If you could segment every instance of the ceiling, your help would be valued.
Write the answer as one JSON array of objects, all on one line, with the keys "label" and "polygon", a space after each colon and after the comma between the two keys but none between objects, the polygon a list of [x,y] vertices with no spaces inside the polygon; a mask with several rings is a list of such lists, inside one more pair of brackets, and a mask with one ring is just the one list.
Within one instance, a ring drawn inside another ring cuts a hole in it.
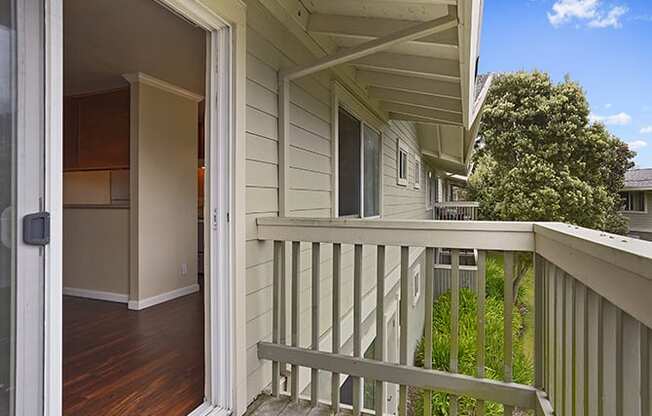
[{"label": "ceiling", "polygon": [[427,162],[438,169],[465,174],[479,125],[480,108],[491,79],[484,78],[476,87],[476,67],[479,54],[479,37],[482,18],[483,0],[304,0],[299,2],[278,1],[283,4],[294,21],[299,25],[330,55],[378,39],[385,38],[428,22],[442,29],[424,37],[396,44],[381,51],[349,61],[344,66],[350,68],[357,84],[362,85],[371,99],[393,120],[405,120],[417,123],[419,138]]},{"label": "ceiling", "polygon": [[205,31],[176,16],[153,0],[64,0],[64,95],[73,95],[117,88],[129,85],[121,75],[126,73],[141,72],[204,96],[205,70]]}]

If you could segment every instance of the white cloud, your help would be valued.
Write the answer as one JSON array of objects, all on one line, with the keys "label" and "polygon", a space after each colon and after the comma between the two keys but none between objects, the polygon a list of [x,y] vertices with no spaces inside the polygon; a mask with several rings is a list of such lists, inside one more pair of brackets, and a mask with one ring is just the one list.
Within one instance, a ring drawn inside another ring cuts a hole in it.
[{"label": "white cloud", "polygon": [[608,103],[603,106],[605,107],[603,108],[608,109],[612,107],[612,104],[610,103]]},{"label": "white cloud", "polygon": [[589,119],[594,122],[601,122],[607,125],[625,125],[630,124],[632,120],[631,116],[626,113],[622,112],[617,114],[607,116],[603,116],[595,114],[590,114]]},{"label": "white cloud", "polygon": [[627,143],[627,144],[630,150],[636,151],[647,146],[647,142],[643,140],[636,140],[632,141]]},{"label": "white cloud", "polygon": [[611,27],[616,28],[621,27],[621,23],[620,18],[628,12],[628,8],[624,6],[613,6],[608,9],[602,6],[601,0],[557,0],[552,7],[552,12],[548,12],[548,20],[553,26],[557,27],[575,20],[585,22],[588,27],[595,28],[604,28]]},{"label": "white cloud", "polygon": [[641,134],[652,134],[652,126],[649,126],[642,128],[640,131]]},{"label": "white cloud", "polygon": [[615,6],[605,15],[595,19],[591,20],[588,24],[589,27],[598,28],[605,28],[610,27],[617,28],[621,27],[620,19],[623,15],[627,13],[628,9],[622,6]]}]

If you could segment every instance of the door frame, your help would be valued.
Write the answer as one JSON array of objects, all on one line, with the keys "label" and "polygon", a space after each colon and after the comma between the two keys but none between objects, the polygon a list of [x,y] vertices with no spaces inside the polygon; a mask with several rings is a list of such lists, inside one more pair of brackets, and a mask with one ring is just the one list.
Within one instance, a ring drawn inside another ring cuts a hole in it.
[{"label": "door frame", "polygon": [[[236,221],[236,193],[239,186],[236,177],[240,172],[235,169],[241,152],[234,139],[239,134],[242,122],[235,110],[236,80],[234,61],[240,61],[234,52],[242,47],[241,39],[236,43],[234,27],[198,0],[153,0],[207,31],[206,77],[205,146],[206,164],[205,203],[205,275],[209,277],[205,281],[205,402],[192,412],[190,416],[226,415],[235,411],[240,414],[242,392],[236,386],[237,376],[242,365],[241,341],[235,333],[236,323],[243,319],[237,307],[240,289],[235,278],[239,239],[236,230],[241,218]],[[63,0],[45,0],[45,103],[46,158],[45,166],[46,188],[45,208],[51,213],[51,240],[46,249],[45,276],[44,415],[59,416],[62,412],[62,246],[63,188]]]}]

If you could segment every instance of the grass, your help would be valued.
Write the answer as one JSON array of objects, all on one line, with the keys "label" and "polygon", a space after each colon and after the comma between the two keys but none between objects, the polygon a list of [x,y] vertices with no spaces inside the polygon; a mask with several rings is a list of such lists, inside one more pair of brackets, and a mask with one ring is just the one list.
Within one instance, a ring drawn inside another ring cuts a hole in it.
[{"label": "grass", "polygon": [[[503,301],[504,272],[502,256],[490,255],[487,259],[487,291],[485,305],[485,346],[485,377],[500,380],[503,376],[503,324],[504,320]],[[530,268],[526,273],[518,290],[513,325],[514,342],[513,373],[514,381],[523,384],[533,384],[534,319],[533,312],[534,293],[533,286],[533,273]],[[473,291],[463,288],[460,293],[459,328],[459,373],[476,376],[475,362],[476,358],[476,311],[477,297]],[[441,296],[433,306],[433,368],[449,372],[450,336],[450,292]],[[434,392],[432,403],[433,415],[447,415],[449,406],[448,395]],[[475,400],[468,397],[461,397],[459,408],[459,415],[474,415]],[[486,403],[486,415],[502,415],[502,406],[496,403]],[[422,414],[424,404],[422,394],[415,394],[416,399],[414,403],[413,414]],[[416,365],[423,365],[424,344],[422,337],[417,350],[415,359]]]}]

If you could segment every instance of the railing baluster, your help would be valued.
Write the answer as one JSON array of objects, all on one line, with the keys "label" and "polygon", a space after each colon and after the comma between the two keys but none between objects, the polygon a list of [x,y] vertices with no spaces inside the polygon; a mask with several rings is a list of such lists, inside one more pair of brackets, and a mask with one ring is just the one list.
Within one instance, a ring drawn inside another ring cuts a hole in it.
[{"label": "railing baluster", "polygon": [[[478,251],[476,284],[477,284],[476,292],[477,296],[477,344],[476,348],[477,356],[477,377],[481,378],[485,378],[485,308],[486,286],[486,251]],[[485,414],[485,402],[479,399],[476,404],[476,416],[482,416]]]},{"label": "railing baluster", "polygon": [[535,340],[534,344],[535,352],[535,386],[539,389],[544,389],[543,376],[543,353],[542,349],[543,343],[543,320],[544,316],[543,312],[543,264],[544,260],[538,255],[534,256],[535,295]]},{"label": "railing baluster", "polygon": [[[426,251],[425,259],[426,265],[425,284],[424,311],[424,368],[428,369],[432,369],[432,333],[433,311],[433,293],[434,271],[434,248],[428,247]],[[427,389],[424,393],[424,416],[431,416],[432,412],[432,391]]]},{"label": "railing baluster", "polygon": [[575,297],[574,279],[564,272],[564,281],[565,303],[563,347],[564,349],[564,371],[563,375],[564,381],[564,405],[561,411],[564,414],[572,415],[573,401],[573,348],[574,340],[573,336],[574,326],[574,307]]},{"label": "railing baluster", "polygon": [[547,378],[548,380],[547,391],[549,399],[553,404],[556,396],[555,387],[555,382],[556,378],[555,374],[556,350],[556,334],[555,330],[556,320],[556,265],[549,263],[546,271],[548,311],[547,316],[548,331],[547,344],[547,360],[546,364],[547,370]]},{"label": "railing baluster", "polygon": [[[332,300],[332,352],[337,355],[340,351],[340,292],[341,258],[341,244],[334,242],[333,247]],[[340,392],[340,373],[332,373],[331,382],[331,404],[332,412],[336,414],[339,410]]]},{"label": "railing baluster", "polygon": [[[385,255],[386,247],[380,244],[377,248],[377,271],[376,294],[376,329],[375,352],[375,359],[381,361],[385,361],[385,329],[384,308],[385,286]],[[375,409],[376,415],[381,416],[385,413],[385,409],[386,399],[384,383],[382,380],[376,380],[375,385]]]},{"label": "railing baluster", "polygon": [[[293,347],[299,347],[300,339],[300,305],[299,305],[301,265],[300,252],[300,241],[292,241],[292,281],[291,294],[292,298],[291,313],[291,342]],[[298,403],[299,395],[299,366],[293,363],[291,370],[291,400]]]},{"label": "railing baluster", "polygon": [[[272,285],[273,297],[273,309],[272,313],[273,321],[272,325],[273,329],[272,336],[272,341],[274,344],[278,344],[280,340],[280,309],[281,274],[282,270],[281,259],[281,245],[284,243],[280,241],[274,241],[273,246],[273,281]],[[272,395],[275,397],[279,397],[280,380],[280,363],[277,361],[272,361]]]},{"label": "railing baluster", "polygon": [[[450,373],[458,373],[459,341],[459,289],[460,285],[459,264],[459,249],[451,249],[451,323],[450,346]],[[450,416],[456,416],[458,413],[459,402],[457,396],[450,395]]]},{"label": "railing baluster", "polygon": [[555,370],[555,386],[554,409],[563,409],[564,385],[563,351],[564,347],[563,341],[564,327],[565,294],[563,277],[564,273],[561,269],[556,268],[555,279],[555,297],[556,305],[555,336],[555,362],[553,363]]},{"label": "railing baluster", "polygon": [[[399,358],[400,364],[407,365],[408,355],[408,313],[411,302],[411,297],[409,291],[408,269],[409,267],[409,246],[401,246],[400,281],[400,339]],[[399,407],[398,412],[400,416],[407,416],[407,385],[399,385]]]},{"label": "railing baluster", "polygon": [[[312,334],[312,350],[319,351],[320,325],[320,252],[320,243],[316,242],[312,244],[312,263],[311,267],[312,277],[312,286],[311,290],[312,296],[312,322],[311,326]],[[319,396],[319,370],[315,368],[311,368],[311,404],[313,407],[317,407]]]},{"label": "railing baluster", "polygon": [[622,312],[608,301],[604,301],[603,308],[603,355],[601,364],[604,370],[603,385],[602,396],[603,394],[603,414],[608,415],[622,415],[622,392],[621,388],[623,380],[622,377]]},{"label": "railing baluster", "polygon": [[576,281],[575,296],[575,357],[573,365],[575,385],[574,386],[574,410],[576,415],[584,415],[587,397],[585,395],[587,386],[585,381],[587,357],[586,341],[587,325],[586,326],[587,316],[586,310],[587,304],[587,292],[586,287],[578,281]]},{"label": "railing baluster", "polygon": [[[505,252],[504,255],[504,339],[504,382],[512,382],[512,364],[513,360],[512,349],[513,340],[512,339],[513,333],[512,329],[513,323],[513,290],[515,261],[513,252]],[[513,407],[504,405],[504,415],[512,415],[513,411]]]},{"label": "railing baluster", "polygon": [[641,411],[641,415],[649,415],[652,411],[652,329],[647,328],[645,325],[641,324],[641,350],[642,356],[641,363],[642,371],[641,369],[642,389],[641,398],[642,402]]},{"label": "railing baluster", "polygon": [[[362,297],[362,262],[363,246],[357,243],[354,248],[354,273],[353,306],[353,318],[354,322],[353,339],[353,355],[358,358],[362,358],[363,354],[362,349],[361,319]],[[353,412],[355,416],[360,415],[362,407],[362,385],[360,377],[352,377],[353,393]]]},{"label": "railing baluster", "polygon": [[592,415],[598,415],[601,405],[601,381],[602,377],[601,358],[602,343],[601,324],[601,315],[602,301],[601,297],[591,290],[587,290],[587,340],[586,344],[587,364],[586,373],[587,379],[585,396],[586,400],[587,414]]}]

